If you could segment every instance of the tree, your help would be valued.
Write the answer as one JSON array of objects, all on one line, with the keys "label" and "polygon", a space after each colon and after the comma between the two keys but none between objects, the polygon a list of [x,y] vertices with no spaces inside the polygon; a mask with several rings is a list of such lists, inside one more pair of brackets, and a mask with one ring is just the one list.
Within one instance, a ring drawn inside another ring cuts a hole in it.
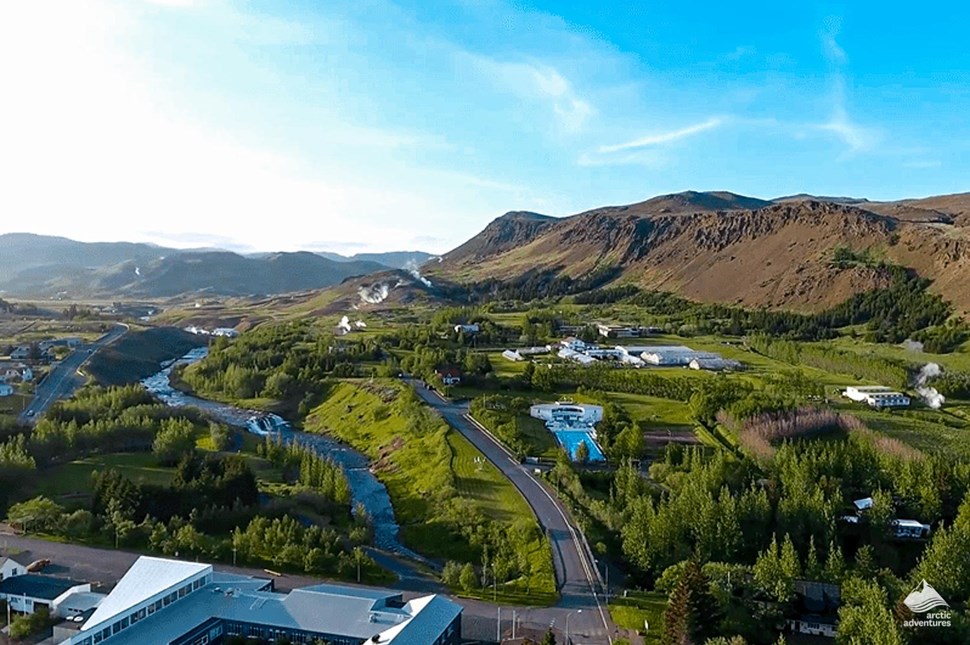
[{"label": "tree", "polygon": [[21,525],[25,531],[35,531],[42,532],[61,530],[64,513],[64,509],[55,502],[43,496],[39,496],[30,500],[13,505],[8,511],[7,518],[9,522]]},{"label": "tree", "polygon": [[553,633],[551,629],[545,633],[541,645],[557,645],[557,641],[554,633]]},{"label": "tree", "polygon": [[842,587],[842,605],[839,611],[839,626],[836,642],[840,644],[895,645],[902,645],[904,641],[901,633],[887,604],[887,598],[885,590],[875,582],[852,576]]},{"label": "tree", "polygon": [[461,570],[459,578],[459,582],[462,589],[467,592],[474,590],[477,586],[478,582],[476,574],[473,565],[469,563],[465,563]]},{"label": "tree", "polygon": [[589,455],[589,449],[585,441],[579,443],[575,450],[574,457],[576,462],[582,464],[588,463]]},{"label": "tree", "polygon": [[687,562],[679,582],[670,595],[663,617],[664,630],[660,641],[665,645],[679,645],[703,642],[705,638],[712,635],[720,621],[719,611],[716,602],[710,593],[708,580],[697,561],[692,559]]},{"label": "tree", "polygon": [[153,451],[163,465],[173,466],[185,455],[195,451],[195,432],[191,422],[184,420],[171,420],[166,423],[166,427],[156,435],[152,445]]}]

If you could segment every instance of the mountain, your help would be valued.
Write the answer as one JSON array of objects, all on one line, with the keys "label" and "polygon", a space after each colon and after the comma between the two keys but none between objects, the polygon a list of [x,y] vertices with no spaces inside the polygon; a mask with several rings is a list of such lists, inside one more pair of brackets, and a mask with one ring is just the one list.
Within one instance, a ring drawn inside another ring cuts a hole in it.
[{"label": "mountain", "polygon": [[215,295],[273,294],[321,288],[336,284],[349,277],[384,270],[384,266],[375,262],[356,260],[336,262],[308,252],[266,254],[259,257],[246,257],[227,251],[178,250],[143,244],[121,243],[83,243],[63,238],[21,234],[0,235],[0,290],[15,296],[46,297],[61,295],[72,297],[168,297],[190,292],[203,292]]},{"label": "mountain", "polygon": [[[443,256],[443,261],[427,268],[429,279],[473,285],[491,280],[520,281],[545,275],[566,276],[593,284],[635,283],[651,289],[669,290],[700,301],[742,304],[746,306],[816,310],[838,303],[854,293],[886,284],[887,276],[878,263],[883,260],[915,269],[921,275],[934,280],[932,287],[963,311],[970,310],[970,193],[896,202],[874,202],[850,198],[789,197],[771,201],[724,193],[688,192],[658,197],[626,206],[607,206],[560,219],[534,213],[511,212],[492,221],[480,234]],[[838,265],[832,261],[835,249],[850,248],[866,260]]]},{"label": "mountain", "polygon": [[431,254],[419,251],[398,251],[396,252],[370,253],[359,253],[352,256],[346,256],[330,252],[319,252],[318,255],[337,262],[373,262],[392,269],[404,269],[410,266],[420,266],[435,256]]}]

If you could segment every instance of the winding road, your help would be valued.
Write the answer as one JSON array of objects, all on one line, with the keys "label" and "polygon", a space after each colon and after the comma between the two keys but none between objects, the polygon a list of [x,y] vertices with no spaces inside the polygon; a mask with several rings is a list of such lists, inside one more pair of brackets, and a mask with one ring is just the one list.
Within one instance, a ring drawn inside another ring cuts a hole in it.
[{"label": "winding road", "polygon": [[[421,381],[410,379],[410,383],[422,400],[442,415],[445,420],[485,455],[518,489],[532,508],[538,520],[551,542],[560,597],[558,607],[562,616],[568,615],[570,631],[574,643],[612,643],[613,624],[597,590],[601,588],[601,582],[593,560],[581,532],[570,520],[568,514],[552,492],[541,482],[483,427],[468,415],[468,404],[449,401],[433,390],[426,388]],[[565,625],[556,623],[556,628],[561,630]]]},{"label": "winding road", "polygon": [[52,364],[51,369],[45,378],[37,384],[34,396],[30,403],[18,417],[18,423],[33,425],[43,414],[54,401],[70,397],[87,379],[78,371],[97,351],[121,337],[129,330],[127,325],[118,322],[115,327],[92,343],[79,345],[66,357],[58,363]]}]

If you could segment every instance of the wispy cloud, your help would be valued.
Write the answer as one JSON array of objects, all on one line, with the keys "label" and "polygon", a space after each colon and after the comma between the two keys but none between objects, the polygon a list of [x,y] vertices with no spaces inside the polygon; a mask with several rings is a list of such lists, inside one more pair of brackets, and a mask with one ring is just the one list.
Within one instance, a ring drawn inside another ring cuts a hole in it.
[{"label": "wispy cloud", "polygon": [[828,60],[832,63],[837,65],[841,65],[846,63],[848,59],[846,52],[836,40],[841,31],[841,18],[834,16],[826,19],[820,33],[820,37],[823,48],[823,52]]},{"label": "wispy cloud", "polygon": [[459,57],[468,60],[476,69],[497,86],[524,99],[541,101],[548,105],[560,128],[567,132],[574,133],[583,129],[590,117],[597,113],[592,103],[578,93],[569,79],[553,66],[538,62],[527,62],[501,61],[484,56],[461,51]]},{"label": "wispy cloud", "polygon": [[718,117],[713,117],[702,122],[685,127],[665,132],[655,133],[622,143],[602,146],[597,151],[603,154],[607,154],[627,150],[651,147],[672,142],[697,135],[703,132],[715,129],[725,124],[725,119]]}]

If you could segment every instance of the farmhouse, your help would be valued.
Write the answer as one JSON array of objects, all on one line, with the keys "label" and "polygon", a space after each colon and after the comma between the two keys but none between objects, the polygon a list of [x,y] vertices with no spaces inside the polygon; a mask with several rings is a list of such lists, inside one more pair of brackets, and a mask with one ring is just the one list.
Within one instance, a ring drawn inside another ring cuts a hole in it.
[{"label": "farmhouse", "polygon": [[30,367],[22,363],[2,362],[0,365],[0,383],[8,383],[17,381],[30,382],[33,378],[33,373]]},{"label": "farmhouse", "polygon": [[910,398],[903,394],[884,386],[847,386],[842,395],[856,402],[863,402],[874,408],[906,407],[910,405]]}]

